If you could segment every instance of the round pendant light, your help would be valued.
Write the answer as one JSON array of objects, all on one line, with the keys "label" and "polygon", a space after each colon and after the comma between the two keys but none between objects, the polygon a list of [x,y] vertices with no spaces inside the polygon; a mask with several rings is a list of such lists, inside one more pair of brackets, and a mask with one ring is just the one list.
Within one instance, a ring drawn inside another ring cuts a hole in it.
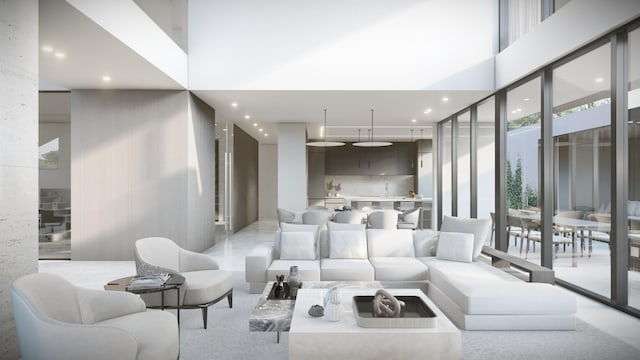
[{"label": "round pendant light", "polygon": [[373,141],[374,137],[373,136],[373,128],[374,130],[373,121],[373,114],[374,110],[372,108],[371,111],[371,124],[370,137],[369,141],[353,143],[352,145],[354,146],[363,147],[380,147],[389,146],[393,144],[391,142],[377,141]]},{"label": "round pendant light", "polygon": [[336,142],[326,141],[327,126],[326,123],[326,109],[324,109],[324,123],[323,140],[321,141],[315,141],[307,142],[306,144],[307,146],[320,147],[336,147],[345,145],[345,143],[341,142]]}]

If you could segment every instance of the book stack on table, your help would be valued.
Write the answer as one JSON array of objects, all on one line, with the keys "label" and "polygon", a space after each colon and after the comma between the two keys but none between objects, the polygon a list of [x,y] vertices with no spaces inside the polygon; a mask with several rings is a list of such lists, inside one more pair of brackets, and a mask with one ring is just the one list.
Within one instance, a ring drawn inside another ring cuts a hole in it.
[{"label": "book stack on table", "polygon": [[126,291],[131,291],[151,289],[158,288],[165,286],[166,282],[170,277],[170,275],[166,273],[161,274],[147,275],[141,276],[137,276],[133,277],[130,283],[126,287]]}]

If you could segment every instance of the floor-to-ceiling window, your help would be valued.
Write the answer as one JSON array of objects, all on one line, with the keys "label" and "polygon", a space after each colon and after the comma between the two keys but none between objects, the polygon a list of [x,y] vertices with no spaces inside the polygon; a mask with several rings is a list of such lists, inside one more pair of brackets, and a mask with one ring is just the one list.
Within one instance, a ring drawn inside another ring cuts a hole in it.
[{"label": "floor-to-ceiling window", "polygon": [[553,118],[554,160],[554,221],[556,233],[553,240],[571,249],[559,253],[554,263],[557,277],[606,297],[610,297],[611,280],[611,259],[610,244],[615,240],[610,236],[611,204],[611,85],[611,48],[608,43],[553,69]]},{"label": "floor-to-ceiling window", "polygon": [[495,210],[495,144],[495,99],[492,97],[477,105],[477,189],[477,217],[487,219],[492,218],[492,214]]},{"label": "floor-to-ceiling window", "polygon": [[440,184],[442,191],[442,215],[452,215],[452,160],[452,121],[448,121],[442,125],[443,131],[442,143],[440,148],[442,151],[442,183]]},{"label": "floor-to-ceiling window", "polygon": [[507,220],[509,239],[509,245],[508,250],[511,254],[528,258],[533,262],[540,263],[539,228],[539,205],[538,201],[539,181],[541,125],[540,78],[537,77],[507,92],[506,180],[506,203],[508,211]]},{"label": "floor-to-ceiling window", "polygon": [[471,179],[470,174],[471,167],[470,138],[470,112],[467,111],[457,117],[457,136],[456,140],[457,156],[457,216],[466,218],[470,217],[471,192],[470,183]]},{"label": "floor-to-ceiling window", "polygon": [[[628,212],[630,229],[629,230],[629,264],[628,281],[629,305],[640,310],[640,156],[628,156],[628,179],[629,195]],[[628,127],[628,154],[640,154],[640,29],[636,29],[628,34],[629,52],[629,81],[628,106],[629,110]]]}]

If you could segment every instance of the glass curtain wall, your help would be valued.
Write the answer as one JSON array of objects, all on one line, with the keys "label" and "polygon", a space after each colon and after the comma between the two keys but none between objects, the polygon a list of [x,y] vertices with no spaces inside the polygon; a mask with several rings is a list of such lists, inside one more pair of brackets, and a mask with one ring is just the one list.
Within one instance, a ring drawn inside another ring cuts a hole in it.
[{"label": "glass curtain wall", "polygon": [[538,201],[541,140],[541,103],[540,98],[541,80],[539,76],[507,92],[506,175],[506,196],[507,214],[508,252],[513,255],[523,257],[537,264],[541,264],[540,245],[540,210]]},{"label": "glass curtain wall", "polygon": [[[629,198],[628,206],[629,226],[629,261],[628,282],[629,306],[640,310],[640,193],[640,156],[627,156],[628,166],[628,176]],[[629,33],[628,39],[629,47],[629,81],[628,106],[629,110],[628,127],[628,154],[640,154],[640,28]]]},{"label": "glass curtain wall", "polygon": [[556,233],[552,242],[562,248],[556,256],[554,266],[556,277],[610,298],[611,278],[611,258],[610,245],[615,239],[610,238],[611,202],[611,93],[610,88],[611,60],[611,44],[605,44],[553,70],[553,121],[554,157],[554,229]]},{"label": "glass curtain wall", "polygon": [[[478,123],[477,134],[477,204],[477,218],[492,219],[495,208],[495,120],[495,99],[492,97],[477,106],[477,119]],[[489,245],[492,246],[495,244],[493,232]]]},{"label": "glass curtain wall", "polygon": [[457,117],[457,140],[456,138],[457,153],[457,217],[469,218],[471,213],[470,210],[471,199],[470,174],[471,169],[470,138],[470,112],[468,111]]}]

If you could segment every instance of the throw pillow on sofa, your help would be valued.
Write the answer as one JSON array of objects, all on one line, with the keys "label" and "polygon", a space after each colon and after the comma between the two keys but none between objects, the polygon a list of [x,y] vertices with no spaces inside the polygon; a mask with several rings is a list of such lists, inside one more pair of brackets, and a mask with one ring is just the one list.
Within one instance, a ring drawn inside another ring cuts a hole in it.
[{"label": "throw pillow on sofa", "polygon": [[487,239],[491,229],[491,220],[489,219],[460,218],[447,216],[444,216],[440,232],[449,232],[470,233],[474,235],[474,243],[473,260],[476,260],[480,255],[486,239]]},{"label": "throw pillow on sofa", "polygon": [[362,233],[361,237],[362,236],[365,240],[365,248],[366,246],[366,224],[347,224],[341,223],[329,222],[326,242],[320,243],[320,254],[321,258],[330,258],[331,238],[334,233],[346,231],[357,231]]},{"label": "throw pillow on sofa", "polygon": [[317,258],[315,237],[313,232],[305,231],[289,231],[287,232],[282,232],[281,237],[281,242],[280,259],[285,260],[314,260]]},{"label": "throw pillow on sofa", "polygon": [[281,230],[277,231],[274,244],[275,254],[276,258],[281,258],[281,237],[282,233],[289,232],[311,232],[314,238],[316,250],[316,255],[318,254],[319,238],[319,233],[320,233],[318,225],[298,224],[281,223]]},{"label": "throw pillow on sofa", "polygon": [[473,261],[474,241],[474,235],[470,233],[440,232],[437,250],[436,257],[440,259],[471,263]]},{"label": "throw pillow on sofa", "polygon": [[367,250],[366,235],[363,230],[352,230],[348,231],[344,231],[335,231],[330,233],[329,242],[329,250],[330,252],[329,257],[333,259],[367,259]]}]

